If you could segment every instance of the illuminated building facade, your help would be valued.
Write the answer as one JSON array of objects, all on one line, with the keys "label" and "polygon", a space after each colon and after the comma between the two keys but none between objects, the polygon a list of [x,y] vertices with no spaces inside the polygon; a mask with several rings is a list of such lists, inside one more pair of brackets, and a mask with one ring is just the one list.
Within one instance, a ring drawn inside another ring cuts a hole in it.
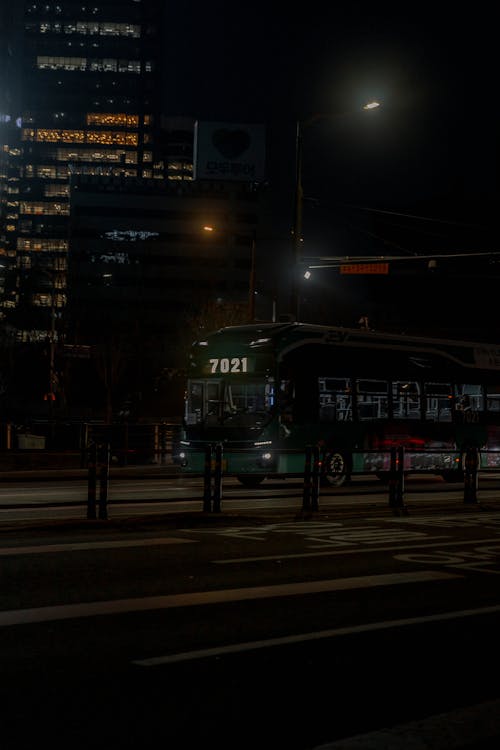
[{"label": "illuminated building facade", "polygon": [[[16,109],[14,99],[17,83],[13,58],[13,47],[9,32],[14,24],[12,6],[3,2],[0,6],[0,302],[4,297],[4,286],[9,260],[10,234],[14,229],[17,218],[18,168],[14,167],[16,149],[15,145],[16,137],[15,119],[13,115]],[[0,321],[2,318],[4,305],[0,303]]]},{"label": "illuminated building facade", "polygon": [[158,60],[162,5],[154,0],[96,0],[90,4],[69,0],[39,3],[33,0],[19,4],[5,25],[11,53],[11,73],[15,67],[17,94],[6,114],[17,126],[8,146],[10,158],[0,163],[1,174],[5,175],[5,161],[11,174],[10,193],[7,204],[4,185],[3,211],[4,252],[10,257],[16,275],[11,302],[33,310],[32,321],[28,316],[18,324],[18,336],[27,342],[45,338],[50,327],[50,318],[59,313],[66,303],[66,281],[69,234],[69,202],[72,177],[79,174],[112,177],[154,178],[163,172],[154,155],[155,133],[160,125],[160,67]]},{"label": "illuminated building facade", "polygon": [[[102,383],[98,383],[103,340],[118,355],[124,387],[145,392],[152,387],[154,374],[182,363],[182,335],[185,318],[208,299],[246,311],[258,199],[257,187],[249,182],[193,181],[194,118],[162,116],[161,53],[162,3],[155,0],[96,0],[90,5],[74,2],[18,2],[0,34],[8,43],[10,67],[5,67],[14,94],[5,106],[7,119],[0,123],[1,142],[6,146],[0,153],[0,251],[10,267],[0,303],[16,333],[16,367],[4,376],[14,384],[10,405],[3,406],[0,393],[0,424],[4,413],[15,422],[19,413],[103,417]],[[66,354],[92,349],[92,361]],[[218,230],[209,237],[202,229],[207,222]],[[39,350],[38,368],[34,365],[33,350]],[[127,396],[116,385],[117,399]],[[24,361],[18,353],[29,350]]]}]

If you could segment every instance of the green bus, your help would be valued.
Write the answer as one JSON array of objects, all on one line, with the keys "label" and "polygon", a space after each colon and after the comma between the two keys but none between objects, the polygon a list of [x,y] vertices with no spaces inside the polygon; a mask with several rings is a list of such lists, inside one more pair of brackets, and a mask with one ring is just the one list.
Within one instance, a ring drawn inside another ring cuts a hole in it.
[{"label": "green bus", "polygon": [[500,347],[487,343],[403,335],[366,330],[291,322],[252,324],[222,328],[193,343],[190,359],[178,461],[187,473],[204,471],[207,444],[223,446],[223,471],[237,477],[245,486],[256,486],[267,477],[288,477],[303,474],[306,446],[321,447],[321,482],[338,487],[354,473],[374,473],[382,479],[387,478],[392,447],[406,448],[405,471],[409,474],[416,460],[449,481],[460,480],[465,452],[470,446],[480,450],[480,468],[500,466],[496,453],[500,446]]}]

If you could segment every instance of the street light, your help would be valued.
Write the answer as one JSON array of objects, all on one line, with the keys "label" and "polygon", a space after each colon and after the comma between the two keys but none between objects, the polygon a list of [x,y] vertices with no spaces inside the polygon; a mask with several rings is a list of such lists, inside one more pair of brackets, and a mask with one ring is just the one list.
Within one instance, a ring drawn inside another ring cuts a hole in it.
[{"label": "street light", "polygon": [[[256,235],[255,228],[252,233],[250,266],[248,300],[248,322],[253,323],[255,319],[255,293],[256,295],[255,285]],[[211,225],[204,225],[202,230],[208,233],[214,232],[217,229]]]},{"label": "street light", "polygon": [[255,262],[256,240],[256,234],[254,229],[252,236],[251,249],[251,260],[249,282],[248,314],[249,322],[253,323],[255,319],[255,296],[256,292],[255,287]]},{"label": "street light", "polygon": [[[340,115],[333,113],[316,113],[304,121],[297,120],[296,125],[295,158],[295,191],[293,237],[293,253],[291,295],[291,310],[297,320],[299,316],[300,295],[299,272],[302,255],[301,251],[302,235],[303,194],[302,175],[302,133],[304,128],[321,119],[334,119]],[[380,107],[380,102],[373,100],[364,104],[361,111],[372,111]]]}]

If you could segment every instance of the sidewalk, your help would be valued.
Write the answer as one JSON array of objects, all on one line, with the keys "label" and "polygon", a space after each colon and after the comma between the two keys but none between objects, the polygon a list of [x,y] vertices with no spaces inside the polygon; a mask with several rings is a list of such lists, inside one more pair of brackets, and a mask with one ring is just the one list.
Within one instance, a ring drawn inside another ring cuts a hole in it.
[{"label": "sidewalk", "polygon": [[[74,466],[57,468],[22,468],[6,470],[0,469],[0,481],[14,482],[19,481],[27,482],[60,479],[73,479],[86,480],[88,476],[88,468],[82,468]],[[156,464],[142,464],[123,466],[110,465],[109,475],[110,479],[118,477],[131,478],[161,478],[167,476],[181,476],[180,466],[172,463],[162,465]]]}]

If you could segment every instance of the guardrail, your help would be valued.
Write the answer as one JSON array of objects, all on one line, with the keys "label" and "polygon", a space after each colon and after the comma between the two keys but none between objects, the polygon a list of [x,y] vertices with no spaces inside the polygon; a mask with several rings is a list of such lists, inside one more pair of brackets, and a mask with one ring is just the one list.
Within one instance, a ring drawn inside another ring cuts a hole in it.
[{"label": "guardrail", "polygon": [[[388,477],[388,507],[395,514],[402,515],[407,513],[405,502],[405,477],[407,473],[425,474],[434,473],[432,455],[447,456],[454,461],[460,460],[463,473],[463,503],[476,504],[480,473],[498,471],[498,460],[493,460],[490,468],[481,467],[480,456],[488,453],[495,454],[495,459],[500,458],[500,451],[482,451],[470,446],[463,455],[455,450],[446,451],[445,449],[409,451],[402,445],[385,451],[358,451],[363,454],[372,453],[383,459],[383,465],[389,467],[381,472],[377,464],[369,471],[351,472],[361,474],[385,473]],[[108,516],[108,499],[111,447],[109,442],[90,442],[85,451],[88,474],[87,518],[106,520]],[[222,442],[204,445],[205,455],[203,478],[203,512],[218,513],[222,511],[223,477],[233,475],[223,470],[224,451]],[[292,451],[304,457],[303,471],[292,476],[303,478],[302,511],[307,514],[318,511],[320,494],[323,453],[317,445],[307,445],[304,449]],[[415,461],[420,456],[421,464]]]},{"label": "guardrail", "polygon": [[[405,477],[410,466],[410,473],[421,474],[435,473],[435,468],[429,468],[429,457],[433,455],[448,456],[454,461],[462,459],[463,475],[463,501],[468,504],[477,503],[477,496],[480,465],[480,451],[475,447],[468,447],[462,457],[457,450],[449,451],[444,449],[407,451],[403,445],[384,451],[371,451],[380,456],[387,457],[389,469],[384,471],[388,477],[388,506],[395,515],[407,514],[405,503]],[[208,512],[220,512],[222,501],[223,455],[223,443],[215,443],[205,447],[203,511]],[[321,481],[322,454],[318,446],[309,445],[303,450],[293,452],[305,455],[304,472],[297,476],[303,476],[302,510],[307,513],[319,510],[319,500]],[[414,460],[417,456],[422,458],[422,468]],[[362,474],[381,472],[377,470],[356,472]],[[490,453],[500,455],[499,451],[482,451],[483,454]],[[499,470],[497,466],[492,469],[482,468],[481,471]],[[370,451],[358,451],[365,454]]]}]

